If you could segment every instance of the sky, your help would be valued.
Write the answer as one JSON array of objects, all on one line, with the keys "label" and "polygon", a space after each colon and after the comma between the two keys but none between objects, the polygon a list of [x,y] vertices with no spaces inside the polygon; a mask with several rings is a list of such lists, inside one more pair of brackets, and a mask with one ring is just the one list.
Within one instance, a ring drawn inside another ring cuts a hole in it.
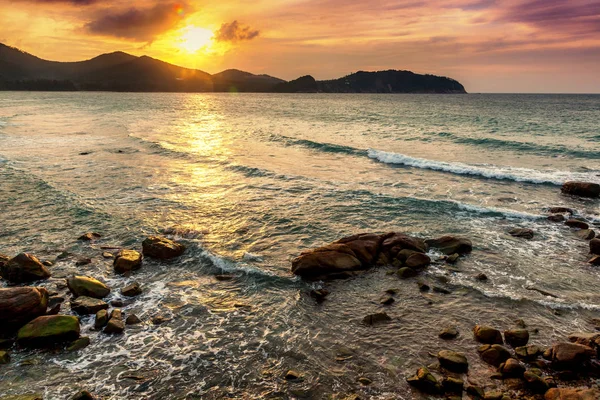
[{"label": "sky", "polygon": [[202,0],[147,0],[137,1],[115,0],[0,0],[0,42],[44,58],[57,61],[77,61],[114,51],[123,51],[136,55],[146,55],[179,65],[212,73],[235,68],[258,74],[265,73],[288,80],[309,74],[318,79],[336,78],[361,70],[401,69],[452,77],[460,81],[469,92],[503,92],[600,93],[600,0],[369,0]]}]

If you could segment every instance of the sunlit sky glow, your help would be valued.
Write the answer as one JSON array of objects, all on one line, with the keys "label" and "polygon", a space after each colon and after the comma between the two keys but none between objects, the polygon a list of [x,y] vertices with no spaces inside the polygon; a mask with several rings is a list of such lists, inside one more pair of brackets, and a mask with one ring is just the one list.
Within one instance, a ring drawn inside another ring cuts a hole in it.
[{"label": "sunlit sky glow", "polygon": [[46,59],[64,61],[88,59],[102,53],[120,50],[136,55],[147,55],[179,65],[215,73],[228,68],[236,68],[255,73],[266,73],[285,79],[292,79],[307,74],[323,79],[338,77],[360,70],[407,69],[422,73],[432,73],[457,78],[471,92],[600,92],[600,0],[370,0],[264,0],[174,1],[144,0],[136,2],[121,0],[0,0],[0,41]]}]

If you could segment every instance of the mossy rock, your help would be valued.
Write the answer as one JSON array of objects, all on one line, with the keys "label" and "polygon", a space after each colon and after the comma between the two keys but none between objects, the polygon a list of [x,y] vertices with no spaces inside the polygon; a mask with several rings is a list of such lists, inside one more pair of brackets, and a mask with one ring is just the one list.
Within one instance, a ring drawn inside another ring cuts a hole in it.
[{"label": "mossy rock", "polygon": [[109,294],[111,290],[108,286],[96,279],[90,277],[80,276],[75,276],[67,279],[67,285],[69,289],[75,297],[83,296],[87,296],[95,298],[101,299],[105,297]]},{"label": "mossy rock", "polygon": [[74,341],[79,338],[80,332],[79,318],[73,316],[59,315],[52,316],[42,316],[35,319],[24,326],[18,331],[17,338],[19,344],[31,347],[42,347],[61,343]]}]

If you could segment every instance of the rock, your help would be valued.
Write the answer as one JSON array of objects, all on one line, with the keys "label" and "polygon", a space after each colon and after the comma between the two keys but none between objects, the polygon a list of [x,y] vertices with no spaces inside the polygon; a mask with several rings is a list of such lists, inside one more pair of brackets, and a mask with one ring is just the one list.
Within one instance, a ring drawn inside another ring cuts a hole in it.
[{"label": "rock", "polygon": [[385,305],[390,305],[394,303],[395,301],[395,299],[393,297],[389,296],[385,296],[380,300],[380,304]]},{"label": "rock", "polygon": [[463,373],[468,371],[468,363],[467,359],[464,354],[448,350],[443,350],[439,352],[437,357],[441,366],[449,371],[459,373]]},{"label": "rock", "polygon": [[546,353],[543,355],[550,360],[554,369],[561,370],[579,370],[591,360],[589,359],[595,355],[595,351],[591,347],[573,343],[557,343]]},{"label": "rock", "polygon": [[89,337],[85,336],[86,337],[81,337],[78,339],[74,341],[67,347],[67,351],[77,351],[82,349],[88,346],[91,342]]},{"label": "rock", "polygon": [[219,274],[214,276],[217,281],[229,281],[235,278],[235,275],[231,274]]},{"label": "rock", "polygon": [[0,269],[0,275],[6,280],[13,283],[26,283],[41,280],[48,279],[51,275],[50,271],[34,256],[26,253],[20,253],[20,254],[6,262]]},{"label": "rock", "polygon": [[329,294],[329,291],[328,291],[324,289],[314,289],[316,290],[311,290],[310,295],[312,297],[318,302],[316,303],[322,303],[326,298]]},{"label": "rock", "polygon": [[57,304],[52,307],[48,309],[45,315],[55,315],[59,314],[61,308],[61,304]]},{"label": "rock", "polygon": [[503,346],[496,344],[491,345],[487,345],[481,346],[478,350],[482,359],[487,363],[496,367],[500,365],[504,362],[511,357],[510,351]]},{"label": "rock", "polygon": [[381,244],[384,238],[380,235],[369,233],[363,233],[340,239],[333,243],[346,245],[365,268],[375,265],[381,249]]},{"label": "rock", "polygon": [[5,349],[3,350],[9,349],[13,346],[15,341],[11,338],[0,338],[0,349]]},{"label": "rock", "polygon": [[101,235],[97,233],[92,232],[88,232],[79,237],[78,240],[83,241],[92,241],[101,238]]},{"label": "rock", "polygon": [[600,265],[600,256],[596,255],[594,255],[589,261],[588,259],[588,263],[592,265]]},{"label": "rock", "polygon": [[596,349],[600,348],[600,333],[574,333],[568,336],[568,340],[572,343],[583,345],[591,348]]},{"label": "rock", "polygon": [[440,332],[438,336],[442,339],[447,340],[453,339],[457,337],[459,333],[457,329],[454,327],[448,327],[446,328],[445,328]]},{"label": "rock", "polygon": [[472,242],[468,239],[459,237],[451,236],[443,236],[436,239],[430,239],[425,241],[428,246],[439,249],[442,252],[447,255],[451,255],[455,253],[460,254],[469,254],[472,250]]},{"label": "rock", "polygon": [[590,252],[591,254],[600,255],[600,238],[595,238],[591,240],[589,244],[590,248]]},{"label": "rock", "polygon": [[151,320],[154,325],[160,325],[171,320],[171,318],[164,315],[158,314],[160,315],[153,316]]},{"label": "rock", "polygon": [[485,397],[485,393],[483,389],[477,386],[471,385],[470,385],[466,387],[466,391],[468,395],[475,399],[484,399]]},{"label": "rock", "polygon": [[51,261],[47,260],[40,261],[43,263],[41,264],[47,267],[50,267],[54,265]]},{"label": "rock", "polygon": [[312,279],[317,280],[325,278],[329,275],[336,275],[363,269],[361,262],[354,254],[350,247],[344,244],[333,244],[331,245],[319,248],[303,253],[292,261],[292,273],[307,279]]},{"label": "rock", "polygon": [[111,253],[107,252],[103,252],[102,255],[103,258],[107,259],[111,259],[115,256]]},{"label": "rock", "polygon": [[575,219],[570,219],[566,221],[565,224],[566,225],[572,228],[576,228],[580,229],[585,230],[589,229],[589,225],[585,222]]},{"label": "rock", "polygon": [[297,380],[301,378],[301,376],[299,372],[292,370],[290,370],[285,374],[284,379],[289,380]]},{"label": "rock", "polygon": [[554,214],[563,214],[567,213],[571,215],[572,215],[576,212],[573,209],[565,207],[559,207],[561,206],[557,207],[552,207],[548,209],[548,212]]},{"label": "rock", "polygon": [[542,351],[538,346],[534,345],[531,345],[527,346],[515,347],[515,354],[521,359],[525,360],[530,361],[535,359],[541,355]]},{"label": "rock", "polygon": [[140,318],[135,314],[129,314],[126,319],[125,322],[126,325],[134,325],[138,324],[142,322]]},{"label": "rock", "polygon": [[122,313],[120,309],[113,309],[110,315],[107,325],[104,327],[103,332],[109,334],[119,334],[123,332],[125,327],[125,324],[122,317]]},{"label": "rock", "polygon": [[121,274],[140,269],[142,265],[142,255],[138,252],[134,250],[121,250],[117,255],[114,261],[113,265],[116,272]]},{"label": "rock", "polygon": [[383,312],[379,312],[381,313],[376,313],[368,315],[363,318],[363,323],[367,324],[368,325],[373,325],[384,322],[391,321],[391,318],[387,313]]},{"label": "rock", "polygon": [[103,301],[102,300],[86,296],[81,296],[71,301],[71,309],[78,314],[83,315],[95,314],[99,311],[104,309],[108,309],[108,304]]},{"label": "rock", "polygon": [[108,320],[108,313],[106,309],[103,309],[96,312],[95,319],[94,329],[99,330],[102,328],[107,324]]},{"label": "rock", "polygon": [[366,377],[359,377],[357,381],[363,385],[366,386],[370,385],[372,382],[372,380]]},{"label": "rock", "polygon": [[79,319],[73,316],[59,315],[53,316],[42,316],[38,317],[21,328],[17,334],[17,339],[19,344],[30,347],[41,347],[66,342],[71,342],[79,338],[80,330]]},{"label": "rock", "polygon": [[83,266],[88,265],[92,263],[92,260],[89,258],[79,258],[75,263],[76,266]]},{"label": "rock", "polygon": [[419,253],[423,253],[427,252],[427,244],[422,239],[413,237],[402,233],[390,233],[383,236],[383,241],[381,245],[381,251],[387,254],[389,259],[393,259],[403,250],[411,250]]},{"label": "rock", "polygon": [[557,223],[565,221],[566,218],[561,214],[553,214],[549,216],[548,215],[547,219],[552,222],[557,222]]},{"label": "rock", "polygon": [[10,257],[4,254],[1,254],[0,252],[0,268],[2,267],[9,261]]},{"label": "rock", "polygon": [[426,283],[421,281],[418,281],[417,284],[419,291],[424,292],[426,292],[430,290],[430,286]]},{"label": "rock", "polygon": [[524,228],[513,228],[515,229],[511,229],[508,233],[512,236],[527,239],[533,239],[534,235],[534,231],[532,229]]},{"label": "rock", "polygon": [[600,399],[600,390],[594,388],[586,389],[556,388],[552,388],[545,393],[544,398],[546,400],[595,400]]},{"label": "rock", "polygon": [[5,351],[0,351],[0,364],[7,364],[9,363],[11,359],[9,353]]},{"label": "rock", "polygon": [[423,367],[419,368],[415,376],[407,379],[407,382],[412,386],[425,393],[436,395],[442,393],[442,388],[440,384],[434,376],[430,372],[427,368]]},{"label": "rock", "polygon": [[458,253],[453,253],[455,254],[450,255],[445,259],[446,263],[453,264],[455,264],[458,260],[460,256]]},{"label": "rock", "polygon": [[430,257],[425,254],[421,253],[414,253],[406,259],[405,266],[414,270],[422,269],[430,265],[431,261]]},{"label": "rock", "polygon": [[451,294],[451,291],[442,287],[438,286],[433,286],[432,289],[434,292],[442,294]]},{"label": "rock", "polygon": [[165,260],[177,257],[183,254],[185,247],[181,244],[162,237],[151,236],[142,241],[143,252],[144,256]]},{"label": "rock", "polygon": [[27,287],[14,287],[12,288],[0,288],[0,320],[3,328],[20,327],[25,323],[45,314],[48,303],[48,293],[45,288]]},{"label": "rock", "polygon": [[486,326],[476,325],[473,330],[474,334],[475,340],[481,343],[488,344],[503,344],[502,334],[499,330]]},{"label": "rock", "polygon": [[504,338],[506,341],[506,343],[513,347],[518,347],[527,345],[529,338],[529,332],[525,329],[513,329],[504,331]]},{"label": "rock", "polygon": [[72,399],[73,400],[96,400],[96,397],[86,390],[82,390],[84,391],[80,391],[73,396]]},{"label": "rock", "polygon": [[479,281],[487,281],[488,279],[487,275],[483,273],[478,273],[480,274],[476,275],[475,279],[477,279]]},{"label": "rock", "polygon": [[583,240],[590,240],[594,238],[595,238],[596,235],[594,231],[590,229],[583,229],[576,232],[575,231],[575,235],[579,238]]},{"label": "rock", "polygon": [[565,194],[574,195],[578,196],[583,197],[595,198],[600,197],[600,185],[595,183],[583,182],[570,181],[563,184],[561,191]]},{"label": "rock", "polygon": [[129,285],[128,285],[121,289],[121,292],[124,296],[131,297],[137,296],[143,293],[139,283],[138,282],[134,282]]},{"label": "rock", "polygon": [[442,381],[442,386],[445,393],[461,394],[463,392],[464,386],[464,382],[462,379],[451,377],[444,377]]},{"label": "rock", "polygon": [[535,393],[540,394],[544,394],[549,388],[548,383],[539,375],[531,371],[526,371],[523,373],[523,377],[526,382],[528,389]]},{"label": "rock", "polygon": [[75,276],[67,279],[67,285],[72,294],[76,297],[82,296],[86,296],[100,299],[105,297],[109,294],[111,290],[108,286],[101,282],[95,279],[90,277],[80,276]]},{"label": "rock", "polygon": [[417,273],[414,269],[407,267],[401,267],[397,272],[398,277],[405,279],[413,277],[417,275]]},{"label": "rock", "polygon": [[518,378],[522,377],[525,371],[525,367],[517,360],[513,358],[508,358],[505,362],[501,364],[499,368],[499,372],[501,372],[504,377],[513,377]]}]

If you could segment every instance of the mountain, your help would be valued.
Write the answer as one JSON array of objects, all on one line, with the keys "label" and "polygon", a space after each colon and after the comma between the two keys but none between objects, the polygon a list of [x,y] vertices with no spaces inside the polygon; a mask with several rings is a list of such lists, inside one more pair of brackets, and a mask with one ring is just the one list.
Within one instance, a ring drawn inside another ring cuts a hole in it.
[{"label": "mountain", "polygon": [[101,55],[86,61],[72,62],[59,62],[44,60],[15,48],[0,43],[0,90],[59,90],[74,91],[79,90],[100,91],[163,92],[268,92],[295,93],[307,92],[346,93],[466,93],[464,87],[454,79],[429,75],[421,75],[406,71],[358,72],[339,79],[323,81],[317,81],[311,76],[305,76],[289,82],[267,75],[257,75],[234,69],[229,69],[213,75],[200,70],[184,68],[146,56],[137,57],[123,52],[117,52]]}]

